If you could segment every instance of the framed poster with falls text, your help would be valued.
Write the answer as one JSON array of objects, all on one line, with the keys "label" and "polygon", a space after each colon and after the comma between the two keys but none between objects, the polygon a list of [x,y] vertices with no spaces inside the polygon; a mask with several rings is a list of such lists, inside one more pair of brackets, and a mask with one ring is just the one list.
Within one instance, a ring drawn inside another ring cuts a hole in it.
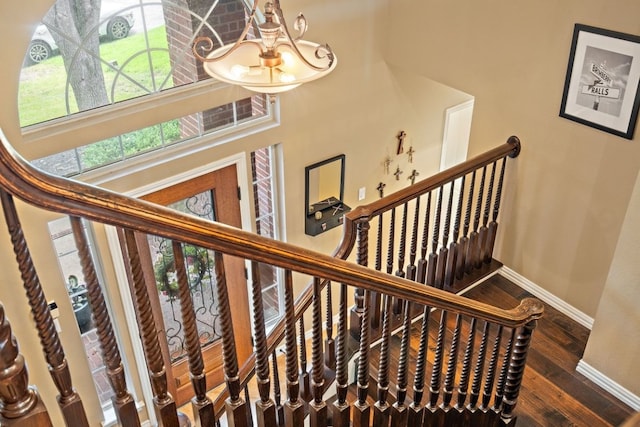
[{"label": "framed poster with falls text", "polygon": [[640,36],[621,33],[580,24],[575,24],[560,112],[560,116],[628,139],[632,139],[640,105]]}]

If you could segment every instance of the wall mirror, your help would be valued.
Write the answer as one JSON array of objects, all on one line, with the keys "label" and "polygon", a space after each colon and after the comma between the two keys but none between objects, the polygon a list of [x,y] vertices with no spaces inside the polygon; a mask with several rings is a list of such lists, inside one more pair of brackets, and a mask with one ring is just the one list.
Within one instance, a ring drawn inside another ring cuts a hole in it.
[{"label": "wall mirror", "polygon": [[343,204],[344,192],[345,155],[342,154],[305,167],[305,232],[309,235],[316,235],[343,223],[343,215],[351,209]]}]

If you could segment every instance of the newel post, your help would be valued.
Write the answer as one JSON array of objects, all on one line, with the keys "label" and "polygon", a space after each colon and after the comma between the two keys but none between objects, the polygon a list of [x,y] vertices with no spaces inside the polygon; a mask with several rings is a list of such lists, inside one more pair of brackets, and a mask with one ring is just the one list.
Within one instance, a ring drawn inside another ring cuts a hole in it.
[{"label": "newel post", "polygon": [[0,303],[0,426],[34,426],[51,427],[52,423],[45,406],[41,400],[35,388],[29,386],[28,373],[23,355],[19,352],[17,340],[12,333],[10,324],[5,315],[4,306]]}]

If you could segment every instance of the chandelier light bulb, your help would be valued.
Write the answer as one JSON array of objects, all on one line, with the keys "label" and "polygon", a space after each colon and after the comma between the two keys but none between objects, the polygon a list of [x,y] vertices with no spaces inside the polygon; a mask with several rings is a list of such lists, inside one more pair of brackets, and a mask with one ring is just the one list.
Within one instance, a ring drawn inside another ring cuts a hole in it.
[{"label": "chandelier light bulb", "polygon": [[228,44],[213,50],[214,42],[210,37],[197,37],[193,45],[193,53],[203,64],[204,71],[212,77],[227,83],[238,85],[256,92],[270,94],[273,101],[273,94],[290,90],[304,83],[318,79],[332,72],[337,63],[335,55],[329,46],[308,41],[302,39],[308,25],[304,16],[300,13],[294,22],[294,28],[298,32],[295,38],[291,36],[283,16],[279,1],[267,2],[264,7],[264,22],[257,25],[260,38],[250,38],[255,27],[256,13],[259,0],[254,0],[252,9],[242,34],[234,44]]},{"label": "chandelier light bulb", "polygon": [[291,74],[282,72],[280,75],[280,82],[285,83],[291,83],[295,81],[295,76]]},{"label": "chandelier light bulb", "polygon": [[281,56],[283,65],[285,67],[293,67],[295,64],[295,59],[293,55],[289,52],[281,52]]},{"label": "chandelier light bulb", "polygon": [[249,74],[250,68],[246,66],[240,64],[236,64],[231,67],[231,74],[238,78],[241,78]]}]

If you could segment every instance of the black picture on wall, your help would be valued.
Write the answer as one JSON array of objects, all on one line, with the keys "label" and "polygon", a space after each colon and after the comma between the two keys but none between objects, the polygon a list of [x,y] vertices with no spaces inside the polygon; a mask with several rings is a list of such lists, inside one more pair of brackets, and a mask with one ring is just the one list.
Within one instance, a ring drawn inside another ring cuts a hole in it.
[{"label": "black picture on wall", "polygon": [[560,116],[628,139],[632,139],[640,105],[639,87],[640,79],[640,36],[631,35],[580,24],[575,24],[560,112]]}]

